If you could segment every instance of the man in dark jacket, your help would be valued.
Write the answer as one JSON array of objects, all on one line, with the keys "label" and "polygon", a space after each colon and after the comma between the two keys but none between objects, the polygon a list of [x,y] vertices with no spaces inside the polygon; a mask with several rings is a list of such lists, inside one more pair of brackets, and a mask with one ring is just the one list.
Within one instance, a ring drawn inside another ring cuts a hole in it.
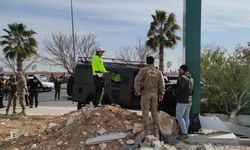
[{"label": "man in dark jacket", "polygon": [[60,92],[62,81],[64,79],[60,79],[56,76],[54,80],[55,96],[55,100],[57,100],[57,97],[59,101],[60,99]]},{"label": "man in dark jacket", "polygon": [[189,121],[189,117],[190,109],[192,105],[192,98],[194,81],[191,76],[191,75],[188,71],[188,66],[186,65],[181,65],[179,71],[179,76],[177,82],[177,87],[175,91],[173,93],[174,96],[176,96],[177,105],[176,106],[176,119],[177,119],[180,126],[181,130],[179,137],[176,138],[180,140],[187,138],[188,136],[188,130],[190,122]]},{"label": "man in dark jacket", "polygon": [[38,105],[38,99],[39,89],[39,85],[42,86],[42,84],[38,79],[36,75],[35,74],[32,81],[31,79],[29,84],[30,88],[30,96],[31,94],[30,99],[30,108],[33,108],[33,99],[35,96],[35,107],[39,106]]},{"label": "man in dark jacket", "polygon": [[[28,75],[25,75],[26,83],[28,88],[29,94],[30,92],[30,84],[29,86],[30,82],[28,78]],[[30,99],[29,101],[30,97],[26,95],[25,94],[25,98],[26,106],[29,106],[29,103]]]},{"label": "man in dark jacket", "polygon": [[5,90],[5,86],[6,82],[5,74],[2,74],[0,80],[0,108],[4,108],[5,106],[3,104],[3,99]]}]

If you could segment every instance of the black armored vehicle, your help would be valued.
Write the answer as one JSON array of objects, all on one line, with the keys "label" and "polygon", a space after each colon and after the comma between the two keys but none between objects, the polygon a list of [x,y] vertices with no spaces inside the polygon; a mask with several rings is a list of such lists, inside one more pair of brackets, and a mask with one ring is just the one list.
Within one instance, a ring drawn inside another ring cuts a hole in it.
[{"label": "black armored vehicle", "polygon": [[[103,58],[105,68],[110,72],[108,74],[104,74],[105,82],[105,86],[106,84],[103,100],[102,102],[105,104],[110,104],[114,103],[126,108],[140,108],[140,103],[141,97],[135,93],[134,86],[133,87],[135,77],[138,73],[141,68],[145,66],[145,63],[140,62],[136,61],[126,61],[122,59]],[[70,77],[68,80],[67,90],[67,94],[71,97],[73,102],[78,102],[78,109],[81,109],[84,104],[87,104],[93,100],[94,96],[95,88],[93,79],[91,62],[91,58],[87,57],[79,57],[76,67],[75,71],[75,75]],[[159,110],[163,110],[171,115],[175,116],[175,111],[176,101],[172,94],[173,90],[175,89],[176,85],[168,82],[167,78],[165,78],[165,89],[166,89],[165,93],[164,100],[159,103]],[[119,76],[119,81],[114,80],[117,75]]]}]

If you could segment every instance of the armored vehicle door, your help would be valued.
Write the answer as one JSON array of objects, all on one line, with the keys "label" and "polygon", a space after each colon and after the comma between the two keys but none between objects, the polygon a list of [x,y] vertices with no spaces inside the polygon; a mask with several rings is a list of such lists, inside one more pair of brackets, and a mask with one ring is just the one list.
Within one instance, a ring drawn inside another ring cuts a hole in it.
[{"label": "armored vehicle door", "polygon": [[119,104],[120,106],[131,107],[138,107],[138,105],[134,105],[133,97],[134,95],[133,80],[134,76],[132,71],[120,70],[113,70],[111,71],[110,72],[111,76],[110,77],[107,81],[106,86],[111,90],[108,90],[110,96],[110,101],[113,103]]}]

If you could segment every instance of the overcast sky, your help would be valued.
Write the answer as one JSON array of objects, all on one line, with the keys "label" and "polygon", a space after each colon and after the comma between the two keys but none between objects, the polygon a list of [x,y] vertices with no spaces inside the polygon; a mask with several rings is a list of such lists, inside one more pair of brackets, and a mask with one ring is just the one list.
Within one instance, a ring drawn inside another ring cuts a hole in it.
[{"label": "overcast sky", "polygon": [[[146,35],[152,20],[151,14],[155,14],[156,9],[165,11],[169,13],[174,12],[177,17],[177,22],[182,28],[183,24],[183,0],[97,0],[73,0],[74,20],[74,27],[78,34],[83,34],[91,32],[98,36],[97,40],[101,43],[101,45],[106,51],[103,57],[114,57],[115,51],[118,51],[121,46],[135,46],[136,42],[136,36],[146,40]],[[15,22],[25,24],[29,29],[33,29],[38,33],[35,37],[39,43],[39,48],[38,52],[42,52],[43,48],[42,41],[46,38],[50,38],[52,32],[57,33],[60,31],[67,33],[71,33],[71,6],[70,0],[0,0],[0,36],[5,35],[2,29],[7,28],[7,24],[11,24]],[[202,7],[201,32],[201,44],[206,43],[215,43],[223,46],[229,50],[233,50],[236,44],[240,43],[245,47],[250,39],[250,0],[202,0]],[[179,42],[177,47],[173,50],[165,49],[165,61],[172,61],[173,64],[172,69],[178,68],[181,64],[176,57],[182,57],[182,42]],[[56,70],[50,67],[43,67],[38,65],[37,71],[65,71],[57,68]],[[182,31],[176,33],[182,37]]]}]

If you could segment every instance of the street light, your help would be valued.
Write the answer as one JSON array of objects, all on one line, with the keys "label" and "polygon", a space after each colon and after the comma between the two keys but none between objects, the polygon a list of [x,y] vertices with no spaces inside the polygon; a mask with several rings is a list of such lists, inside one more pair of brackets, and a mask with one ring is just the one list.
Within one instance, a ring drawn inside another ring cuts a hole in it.
[{"label": "street light", "polygon": [[73,56],[74,54],[73,60],[74,58],[73,63],[73,72],[75,72],[75,59],[76,61],[75,56],[75,46],[74,33],[74,27],[73,14],[73,7],[72,0],[71,1],[71,12],[72,26],[72,30],[73,44],[73,53],[74,51]]}]

